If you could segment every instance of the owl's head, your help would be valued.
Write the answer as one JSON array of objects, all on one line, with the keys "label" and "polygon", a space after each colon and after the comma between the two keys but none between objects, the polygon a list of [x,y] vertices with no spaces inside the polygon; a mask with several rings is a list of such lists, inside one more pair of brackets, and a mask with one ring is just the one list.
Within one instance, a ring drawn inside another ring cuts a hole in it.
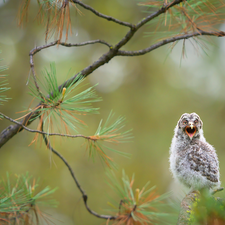
[{"label": "owl's head", "polygon": [[180,134],[182,134],[183,137],[186,137],[190,139],[191,140],[194,138],[200,138],[201,133],[203,136],[203,132],[202,129],[203,123],[200,118],[197,114],[193,112],[193,113],[190,114],[186,113],[183,114],[178,122],[177,126],[179,135]]}]

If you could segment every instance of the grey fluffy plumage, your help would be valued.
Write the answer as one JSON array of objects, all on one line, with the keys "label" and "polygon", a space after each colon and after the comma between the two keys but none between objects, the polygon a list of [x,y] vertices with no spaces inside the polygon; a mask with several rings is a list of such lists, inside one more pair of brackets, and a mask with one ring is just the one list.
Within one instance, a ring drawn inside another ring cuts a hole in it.
[{"label": "grey fluffy plumage", "polygon": [[208,143],[206,141],[204,137],[202,128],[203,124],[199,116],[195,113],[190,114],[186,113],[181,116],[174,131],[174,137],[173,137],[170,149],[170,168],[174,178],[186,186],[194,190],[198,190],[203,188],[208,189],[212,189],[220,187],[219,172],[219,164],[216,152],[214,148]]}]

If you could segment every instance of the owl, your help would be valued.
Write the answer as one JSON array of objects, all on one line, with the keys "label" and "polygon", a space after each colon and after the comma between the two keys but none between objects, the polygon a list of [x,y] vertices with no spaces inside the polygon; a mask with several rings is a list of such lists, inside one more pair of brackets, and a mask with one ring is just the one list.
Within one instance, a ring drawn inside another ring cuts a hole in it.
[{"label": "owl", "polygon": [[184,113],[181,117],[176,126],[174,131],[174,135],[172,141],[170,149],[170,169],[175,179],[184,185],[192,190],[198,190],[205,189],[212,190],[216,188],[220,187],[220,183],[219,164],[216,152],[213,146],[206,142],[206,140],[203,134],[203,123],[198,115],[195,113],[187,114],[189,113]]}]

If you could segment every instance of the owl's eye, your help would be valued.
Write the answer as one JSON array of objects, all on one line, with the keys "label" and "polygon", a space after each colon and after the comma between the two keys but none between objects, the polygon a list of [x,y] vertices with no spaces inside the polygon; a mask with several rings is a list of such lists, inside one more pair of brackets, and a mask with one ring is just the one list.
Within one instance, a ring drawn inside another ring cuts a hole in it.
[{"label": "owl's eye", "polygon": [[183,124],[186,125],[187,123],[186,119],[184,122],[183,120]]},{"label": "owl's eye", "polygon": [[197,118],[194,122],[196,125],[198,122]]}]

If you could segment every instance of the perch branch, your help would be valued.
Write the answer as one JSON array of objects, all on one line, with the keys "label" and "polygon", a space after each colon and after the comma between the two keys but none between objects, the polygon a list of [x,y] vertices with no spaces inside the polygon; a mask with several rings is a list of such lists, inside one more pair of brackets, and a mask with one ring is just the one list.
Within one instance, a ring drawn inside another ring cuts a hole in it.
[{"label": "perch branch", "polygon": [[177,225],[185,225],[189,224],[189,220],[191,211],[192,209],[192,205],[196,200],[196,198],[199,198],[200,194],[201,193],[197,191],[193,191],[189,193],[188,193],[184,198],[181,203],[180,207],[180,211],[178,219]]},{"label": "perch branch", "polygon": [[[183,225],[190,224],[190,215],[192,211],[193,213],[193,203],[200,199],[201,197],[202,192],[204,197],[204,192],[196,191],[191,191],[191,192],[187,194],[181,202],[180,209],[180,211],[178,219],[177,225]],[[222,187],[219,188],[210,192],[211,197],[216,193],[224,190],[224,188]],[[221,198],[216,198],[217,200]]]},{"label": "perch branch", "polygon": [[47,138],[43,130],[43,121],[41,127],[43,138],[48,149],[54,153],[57,156],[61,159],[68,169],[69,170],[72,177],[76,185],[80,192],[81,192],[84,203],[86,208],[88,212],[95,216],[99,218],[110,220],[114,220],[117,218],[114,216],[106,215],[102,215],[95,212],[96,211],[91,210],[87,203],[88,197],[84,190],[82,188],[75,175],[73,170],[65,158],[50,145],[50,141]]}]

